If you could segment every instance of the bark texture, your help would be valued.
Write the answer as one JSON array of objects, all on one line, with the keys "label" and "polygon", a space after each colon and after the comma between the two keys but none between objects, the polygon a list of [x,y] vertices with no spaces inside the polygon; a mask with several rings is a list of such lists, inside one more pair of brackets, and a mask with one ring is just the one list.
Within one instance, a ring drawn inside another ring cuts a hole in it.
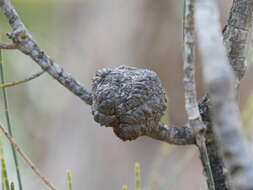
[{"label": "bark texture", "polygon": [[[235,189],[246,190],[253,189],[253,167],[251,153],[247,143],[240,130],[241,126],[239,110],[235,96],[235,87],[234,89],[235,80],[233,72],[228,63],[225,49],[222,42],[222,37],[219,22],[219,15],[216,3],[215,1],[201,0],[197,1],[196,14],[196,23],[200,49],[202,54],[204,69],[203,70],[205,81],[209,94],[212,106],[211,115],[214,126],[214,130],[215,138],[219,145],[218,147],[224,159],[225,164],[231,177],[231,181]],[[205,32],[201,32],[202,29],[208,27],[211,29]]]},{"label": "bark texture", "polygon": [[233,3],[227,23],[223,30],[223,37],[226,49],[228,56],[229,62],[233,69],[236,75],[237,79],[241,80],[245,73],[247,68],[246,61],[247,49],[249,41],[251,28],[252,24],[253,2],[252,0],[233,0]]},{"label": "bark texture", "polygon": [[196,42],[195,37],[195,27],[194,20],[195,4],[195,0],[185,0],[184,11],[183,37],[184,45],[184,74],[185,106],[188,117],[189,123],[191,127],[194,131],[196,138],[196,143],[199,149],[201,161],[207,180],[207,185],[209,190],[215,190],[215,185],[209,158],[206,145],[206,140],[205,135],[206,127],[202,120],[199,110],[197,99],[196,85],[195,76],[195,46]]},{"label": "bark texture", "polygon": [[[243,77],[246,71],[247,67],[245,60],[246,60],[248,44],[250,40],[250,35],[252,28],[252,17],[253,7],[252,0],[233,0],[233,3],[229,13],[229,15],[227,23],[223,29],[223,39],[227,53],[229,62],[233,69],[236,75],[237,80],[236,85],[239,85],[239,82]],[[207,127],[206,135],[207,141],[206,143],[212,170],[215,183],[216,190],[230,189],[231,188],[228,181],[227,173],[224,169],[223,159],[218,152],[218,146],[216,140],[214,139],[213,126],[210,111],[211,104],[208,95],[201,100],[199,104],[201,116]]]}]

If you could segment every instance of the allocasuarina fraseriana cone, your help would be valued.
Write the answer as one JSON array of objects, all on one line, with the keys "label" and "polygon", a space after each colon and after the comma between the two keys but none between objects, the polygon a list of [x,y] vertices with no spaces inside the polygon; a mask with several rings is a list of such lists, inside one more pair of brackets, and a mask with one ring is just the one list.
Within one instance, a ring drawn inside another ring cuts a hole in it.
[{"label": "allocasuarina fraseriana cone", "polygon": [[92,111],[95,121],[106,127],[112,127],[116,135],[123,140],[133,140],[140,136],[145,135],[146,132],[152,130],[152,127],[158,127],[159,122],[166,108],[167,102],[166,96],[162,88],[161,82],[155,72],[145,69],[138,69],[134,67],[122,66],[115,69],[102,69],[96,72],[96,75],[93,80],[92,87],[92,94],[93,98]]}]

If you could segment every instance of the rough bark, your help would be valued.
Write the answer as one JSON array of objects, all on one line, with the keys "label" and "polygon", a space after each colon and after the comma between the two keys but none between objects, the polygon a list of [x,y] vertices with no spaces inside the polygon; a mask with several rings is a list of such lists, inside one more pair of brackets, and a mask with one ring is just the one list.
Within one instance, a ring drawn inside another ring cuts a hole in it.
[{"label": "rough bark", "polygon": [[241,80],[245,73],[247,68],[246,62],[245,62],[247,54],[247,49],[249,42],[250,33],[252,24],[253,2],[252,0],[233,0],[233,4],[229,15],[228,21],[223,30],[223,37],[226,49],[228,56],[229,62],[233,69],[235,73],[238,80]]},{"label": "rough bark", "polygon": [[[241,126],[239,110],[235,96],[235,90],[234,86],[235,82],[234,75],[232,70],[228,63],[225,47],[223,46],[219,23],[219,14],[216,5],[216,1],[209,1],[207,0],[203,1],[197,0],[196,15],[195,17],[200,49],[203,60],[203,70],[205,82],[208,90],[212,106],[211,115],[214,126],[215,139],[219,144],[218,148],[224,159],[225,164],[231,177],[231,181],[235,189],[246,190],[253,189],[253,167],[251,153],[247,143],[240,130]],[[211,28],[207,31],[202,33],[201,29],[208,27]]]},{"label": "rough bark", "polygon": [[213,124],[211,121],[210,114],[210,106],[211,108],[210,100],[208,96],[205,96],[199,103],[199,108],[202,119],[205,124],[207,128],[205,136],[206,136],[206,143],[208,155],[210,162],[211,167],[214,180],[215,184],[215,189],[218,190],[229,190],[230,186],[228,180],[227,172],[225,171],[224,166],[223,160],[219,153],[218,152],[218,146],[216,141],[214,137],[213,128]]},{"label": "rough bark", "polygon": [[[245,62],[247,54],[247,49],[252,28],[252,17],[253,7],[252,0],[233,0],[233,4],[230,11],[228,20],[223,30],[223,38],[228,57],[229,62],[233,69],[236,75],[237,80],[236,85],[239,85],[239,82],[243,77],[246,71],[247,67]],[[217,146],[218,147],[217,143],[214,138],[213,128],[213,124],[210,115],[210,101],[208,95],[199,102],[200,112],[203,120],[207,127],[206,135],[207,141],[206,143],[212,170],[215,183],[216,190],[226,190],[230,188],[226,171],[224,169],[223,158],[219,155]]]}]

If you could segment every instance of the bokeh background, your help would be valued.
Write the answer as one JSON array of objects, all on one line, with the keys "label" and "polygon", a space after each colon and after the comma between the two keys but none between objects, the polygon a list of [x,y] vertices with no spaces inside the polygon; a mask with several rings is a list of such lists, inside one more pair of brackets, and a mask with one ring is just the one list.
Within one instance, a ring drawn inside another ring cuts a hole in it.
[{"label": "bokeh background", "polygon": [[[7,89],[10,105],[11,120],[14,130],[15,139],[35,163],[58,189],[67,189],[66,180],[66,170],[70,169],[73,173],[74,189],[103,189],[119,190],[123,183],[133,190],[133,168],[135,162],[140,162],[142,169],[142,186],[147,190],[187,189],[197,190],[207,189],[201,166],[196,148],[192,146],[171,146],[149,138],[143,137],[131,142],[123,142],[115,137],[111,129],[101,127],[93,120],[90,108],[45,73],[43,76],[26,84]],[[182,21],[183,1],[172,0],[44,0],[14,0],[13,3],[34,38],[59,65],[69,72],[88,88],[91,88],[91,81],[97,69],[108,67],[114,68],[121,65],[127,65],[151,69],[158,73],[169,98],[169,108],[164,120],[171,123],[181,125],[186,122],[186,116],[184,108],[184,102],[182,78]],[[11,81],[24,78],[40,70],[36,63],[16,50],[3,51],[4,56],[6,75],[6,80]],[[252,93],[253,68],[250,57],[251,51],[249,51],[249,68],[241,86],[241,109],[245,114],[247,126],[253,126],[250,114],[253,109],[250,97]],[[47,188],[20,159],[24,189],[43,189]],[[10,178],[15,181],[15,172],[8,142],[5,140],[5,153],[8,159],[8,163]],[[224,26],[231,4],[231,0],[220,1],[221,22]],[[198,60],[197,81],[199,98],[205,93],[201,78],[201,67]],[[11,30],[1,12],[0,17],[0,31],[2,35]],[[1,123],[5,123],[3,111],[3,103],[2,98],[0,104]],[[2,41],[8,42],[7,38],[3,36]],[[209,29],[203,27],[203,32]],[[245,130],[248,134],[251,130]]]}]

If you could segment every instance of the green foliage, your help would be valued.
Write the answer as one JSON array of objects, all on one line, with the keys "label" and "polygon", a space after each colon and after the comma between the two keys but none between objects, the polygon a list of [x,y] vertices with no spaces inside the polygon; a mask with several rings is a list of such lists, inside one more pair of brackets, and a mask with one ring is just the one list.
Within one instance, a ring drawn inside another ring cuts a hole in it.
[{"label": "green foliage", "polygon": [[67,180],[68,190],[73,190],[72,176],[72,174],[70,170],[67,170]]},{"label": "green foliage", "polygon": [[140,164],[139,163],[135,163],[134,172],[135,187],[135,190],[141,190],[141,171]]},{"label": "green foliage", "polygon": [[[57,6],[62,5],[67,1],[64,0],[13,0],[13,3],[19,14],[20,16],[21,14],[22,19],[33,35],[36,39],[38,41],[40,41],[40,44],[44,44],[45,40],[49,42],[54,41],[52,33],[55,32],[55,28],[51,26],[53,26],[57,25],[57,19],[53,19],[51,18],[55,18],[55,11],[57,7]],[[3,15],[1,11],[0,14],[0,26],[1,24],[0,32],[3,34],[7,33],[7,32],[11,31],[10,27]],[[9,42],[9,40],[4,34],[3,39],[3,41]]]},{"label": "green foliage", "polygon": [[[7,90],[4,88],[2,88],[2,94],[4,103],[5,115],[7,125],[10,136],[12,136],[12,129],[10,116],[9,112],[8,99]],[[13,157],[15,165],[17,176],[19,188],[19,190],[23,190],[22,184],[20,171],[19,168],[18,160],[16,151],[14,146],[12,145],[11,144],[12,154],[13,152]],[[5,82],[5,78],[3,64],[2,52],[0,49],[0,70],[1,80],[1,84],[4,84]],[[3,168],[3,164],[2,162],[2,166]],[[7,190],[9,190],[8,188]]]},{"label": "green foliage", "polygon": [[2,190],[14,190],[14,184],[13,182],[9,183],[8,173],[7,170],[6,163],[4,155],[3,145],[2,140],[2,136],[0,136],[0,151],[1,167],[1,178]]},{"label": "green foliage", "polygon": [[15,187],[13,182],[11,182],[11,190],[15,190]]},{"label": "green foliage", "polygon": [[[136,161],[134,168],[134,190],[141,190],[141,167],[139,163],[137,162]],[[127,186],[126,185],[122,185],[122,186],[121,190],[127,190]]]},{"label": "green foliage", "polygon": [[8,176],[6,167],[6,163],[4,157],[1,158],[2,173],[2,179],[5,189],[6,190],[10,190],[10,186],[8,178]]},{"label": "green foliage", "polygon": [[125,185],[123,185],[122,188],[122,190],[127,190],[127,186]]}]

